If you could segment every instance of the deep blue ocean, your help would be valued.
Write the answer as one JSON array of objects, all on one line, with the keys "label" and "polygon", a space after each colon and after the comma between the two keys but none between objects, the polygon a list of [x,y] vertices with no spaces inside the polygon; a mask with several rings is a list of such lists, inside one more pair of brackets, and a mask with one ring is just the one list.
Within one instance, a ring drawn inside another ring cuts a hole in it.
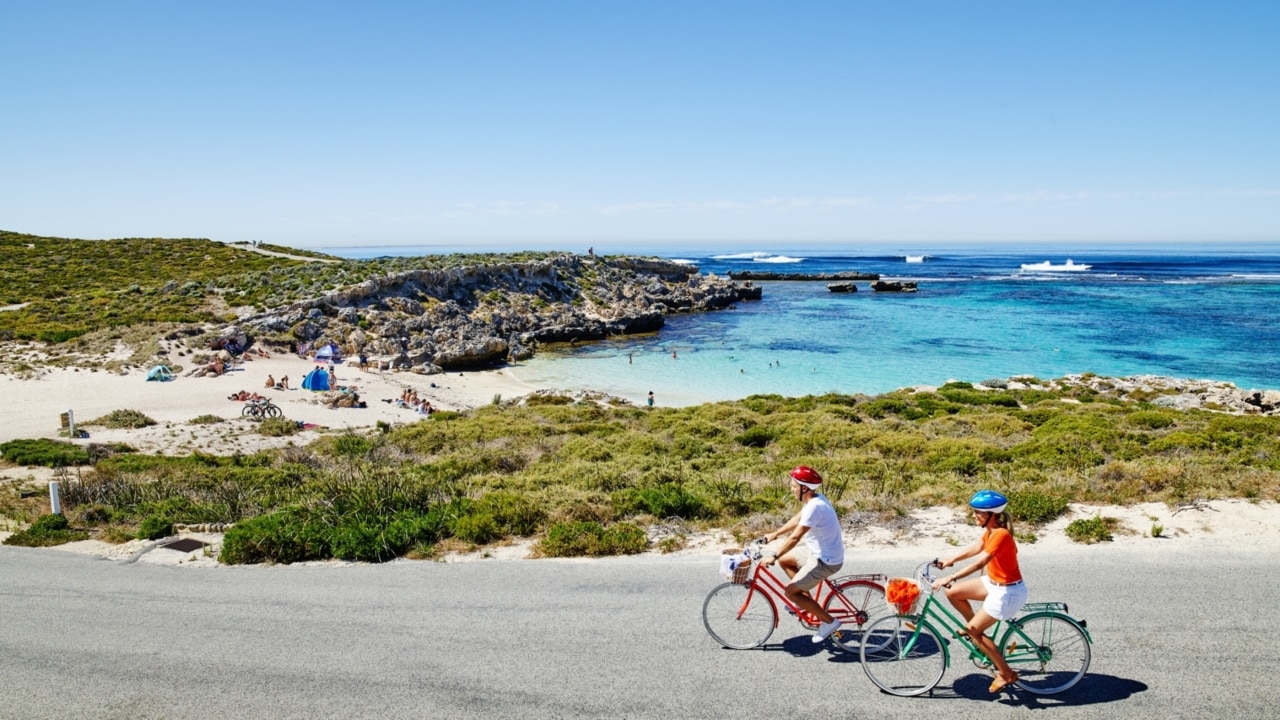
[{"label": "deep blue ocean", "polygon": [[[884,279],[916,281],[917,293],[872,293],[869,282],[859,282],[856,294],[832,294],[823,282],[759,281],[764,299],[719,312],[670,317],[660,333],[547,350],[511,369],[518,378],[535,385],[599,390],[640,402],[651,389],[659,404],[684,405],[771,392],[791,396],[830,392],[874,394],[912,385],[939,385],[951,379],[975,382],[1024,374],[1047,378],[1086,372],[1112,376],[1147,374],[1230,381],[1246,389],[1280,389],[1280,244],[1200,249],[1140,247],[1096,249],[1042,246],[845,253],[829,247],[787,252],[608,248],[610,253],[655,254],[696,265],[704,274],[746,270],[796,273],[855,271],[881,274]],[[400,248],[324,248],[347,258],[458,251]],[[1048,262],[1047,269],[1022,268]]]}]

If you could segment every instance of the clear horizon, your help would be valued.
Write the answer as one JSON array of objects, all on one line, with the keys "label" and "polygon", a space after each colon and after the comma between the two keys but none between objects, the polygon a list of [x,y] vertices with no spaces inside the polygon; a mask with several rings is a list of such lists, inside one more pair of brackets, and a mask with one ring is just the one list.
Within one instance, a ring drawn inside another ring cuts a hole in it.
[{"label": "clear horizon", "polygon": [[1189,243],[1239,245],[1280,241],[1280,54],[1280,4],[1242,1],[1224,8],[1189,2],[1036,4],[819,2],[784,7],[770,2],[492,3],[480,7],[395,1],[362,7],[330,2],[168,4],[55,0],[1,6],[0,78],[9,111],[0,115],[0,228],[63,237],[200,237],[312,247],[410,246],[568,248],[690,244],[701,247],[885,246]]}]

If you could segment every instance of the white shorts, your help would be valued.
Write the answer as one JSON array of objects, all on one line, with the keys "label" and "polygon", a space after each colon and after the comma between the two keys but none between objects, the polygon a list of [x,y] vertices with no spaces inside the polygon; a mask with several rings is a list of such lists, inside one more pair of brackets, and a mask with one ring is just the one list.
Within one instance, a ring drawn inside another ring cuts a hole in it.
[{"label": "white shorts", "polygon": [[1028,596],[1027,587],[1025,582],[1007,586],[997,585],[984,575],[982,581],[987,591],[987,595],[983,603],[983,608],[986,613],[997,620],[1008,620],[1014,617],[1022,608],[1026,604]]}]

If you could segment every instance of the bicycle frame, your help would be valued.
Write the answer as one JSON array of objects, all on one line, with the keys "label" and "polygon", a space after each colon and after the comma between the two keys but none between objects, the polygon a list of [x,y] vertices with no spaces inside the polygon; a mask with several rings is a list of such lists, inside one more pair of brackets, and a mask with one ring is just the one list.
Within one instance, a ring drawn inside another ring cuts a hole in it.
[{"label": "bicycle frame", "polygon": [[[1079,627],[1091,644],[1092,640],[1083,622],[1066,615],[1066,605],[1051,602],[1028,604],[1024,610],[1031,610],[1010,621],[997,621],[990,629],[989,638],[998,643],[1008,639],[1011,633],[1015,636],[1009,647],[1003,649],[1005,659],[1012,662],[1021,660],[1045,662],[1050,658],[1045,649],[1022,630],[1021,624],[1028,619],[1046,615],[1061,616]],[[916,629],[904,650],[910,652],[920,635],[920,627],[927,627],[940,637],[956,640],[968,650],[969,659],[982,668],[992,667],[993,663],[967,634],[961,634],[966,628],[966,622],[955,612],[944,605],[935,594],[929,593],[916,618]],[[951,656],[948,644],[943,642],[942,649],[946,667],[950,667]],[[1009,626],[1002,639],[1000,634],[1001,625]]]},{"label": "bicycle frame", "polygon": [[[786,584],[771,570],[766,568],[761,563],[756,563],[752,570],[752,576],[748,586],[748,592],[742,607],[739,611],[739,617],[745,612],[756,592],[761,592],[774,608],[775,628],[779,626],[781,617],[775,598],[794,614],[801,623],[815,628],[822,621],[810,612],[792,603],[785,593]],[[820,606],[824,606],[833,595],[839,598],[846,612],[856,616],[860,612],[838,591],[832,578],[826,578],[819,583],[815,590],[810,592],[812,598]],[[873,580],[878,578],[883,580],[883,576],[873,574],[854,576],[841,576],[840,580],[864,579]],[[867,619],[863,617],[858,622],[863,622]]]}]

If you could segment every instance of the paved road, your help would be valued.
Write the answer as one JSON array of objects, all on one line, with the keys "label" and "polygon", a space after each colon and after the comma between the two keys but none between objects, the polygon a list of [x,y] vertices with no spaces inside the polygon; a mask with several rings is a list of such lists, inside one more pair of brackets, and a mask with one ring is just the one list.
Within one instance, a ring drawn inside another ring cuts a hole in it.
[{"label": "paved road", "polygon": [[[1022,555],[1035,600],[1068,599],[1074,613],[1087,618],[1096,641],[1092,671],[1073,691],[1045,700],[1019,694],[991,700],[985,691],[989,678],[969,666],[952,666],[934,698],[899,699],[877,692],[854,659],[811,643],[798,625],[786,619],[763,652],[719,649],[700,625],[701,598],[716,581],[713,559],[648,557],[586,561],[399,562],[381,566],[263,567],[198,569],[121,564],[53,551],[0,547],[0,718],[647,718],[918,717],[975,718],[1027,717],[1033,709],[1053,718],[1273,717],[1280,695],[1273,678],[1280,661],[1273,555],[1211,548],[1193,553],[1164,549],[1155,540],[1145,552],[1105,546],[1041,555],[1031,545]],[[896,575],[910,571],[910,557],[871,556]]]}]

